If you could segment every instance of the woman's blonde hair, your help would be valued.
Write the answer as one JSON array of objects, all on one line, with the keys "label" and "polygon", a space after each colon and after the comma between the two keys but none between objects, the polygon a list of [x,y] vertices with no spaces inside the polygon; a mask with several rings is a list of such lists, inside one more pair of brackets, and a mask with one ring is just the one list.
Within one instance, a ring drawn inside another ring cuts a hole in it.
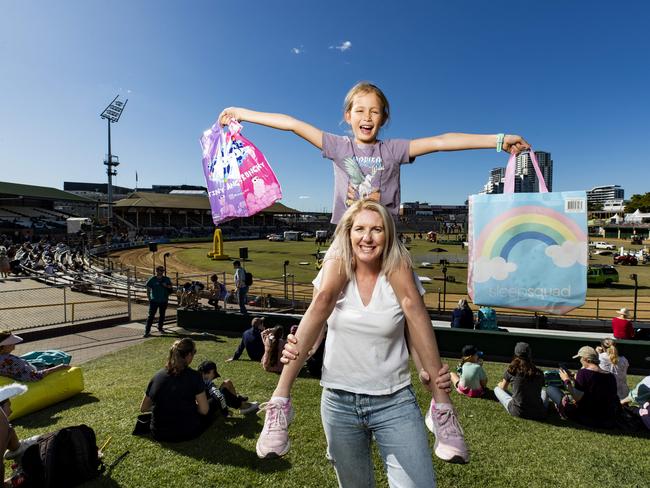
[{"label": "woman's blonde hair", "polygon": [[608,356],[610,361],[613,365],[617,365],[619,361],[619,357],[618,352],[615,341],[611,339],[607,338],[601,341],[601,346]]},{"label": "woman's blonde hair", "polygon": [[184,338],[174,342],[170,348],[168,360],[166,366],[166,368],[169,374],[176,375],[180,374],[183,370],[187,368],[189,364],[188,355],[197,353],[194,341],[188,338]]},{"label": "woman's blonde hair", "polygon": [[377,212],[382,218],[385,236],[385,243],[381,258],[382,260],[381,272],[388,277],[401,266],[407,265],[411,268],[412,262],[408,251],[402,242],[396,236],[396,230],[394,222],[388,211],[382,204],[370,199],[363,199],[355,202],[345,211],[336,229],[332,246],[338,250],[348,280],[352,278],[354,271],[354,254],[350,238],[351,230],[355,219],[361,211],[366,210]]},{"label": "woman's blonde hair", "polygon": [[344,100],[343,110],[344,114],[351,111],[354,97],[361,94],[374,93],[379,98],[382,105],[382,119],[381,126],[384,126],[390,118],[390,106],[387,98],[380,88],[373,84],[366,81],[362,81],[353,86],[348,92]]}]

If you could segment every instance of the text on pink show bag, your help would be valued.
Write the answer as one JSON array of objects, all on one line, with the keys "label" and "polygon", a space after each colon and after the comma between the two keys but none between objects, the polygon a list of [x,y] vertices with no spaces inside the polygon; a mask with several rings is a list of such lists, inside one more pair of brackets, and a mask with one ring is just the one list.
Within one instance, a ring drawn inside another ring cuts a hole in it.
[{"label": "text on pink show bag", "polygon": [[514,193],[516,156],[511,154],[506,171],[504,193],[473,195],[469,197],[469,213],[468,236],[469,246],[468,269],[468,292],[474,304],[520,309],[555,314],[563,314],[584,304],[587,287],[588,248],[586,195],[585,191],[548,192],[533,149],[528,154],[536,173],[539,184],[540,193]]},{"label": "text on pink show bag", "polygon": [[282,197],[281,187],[271,167],[262,152],[241,134],[242,125],[232,119],[227,128],[222,128],[218,121],[203,133],[200,142],[202,149],[202,163],[207,186],[213,221],[215,225],[233,218],[250,216],[270,206]]}]

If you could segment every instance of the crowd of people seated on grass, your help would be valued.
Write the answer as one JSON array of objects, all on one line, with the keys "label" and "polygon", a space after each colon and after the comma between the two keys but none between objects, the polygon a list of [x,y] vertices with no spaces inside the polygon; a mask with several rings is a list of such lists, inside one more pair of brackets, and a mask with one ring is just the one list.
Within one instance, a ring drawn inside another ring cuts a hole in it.
[{"label": "crowd of people seated on grass", "polygon": [[[650,419],[647,410],[650,399],[650,376],[645,377],[631,391],[628,386],[626,373],[629,363],[625,357],[618,354],[615,342],[611,339],[604,339],[596,349],[590,346],[582,346],[573,357],[580,365],[575,374],[571,372],[572,367],[567,363],[561,363],[559,369],[545,372],[535,366],[530,345],[524,342],[516,343],[513,359],[494,388],[494,395],[510,415],[535,420],[546,420],[551,404],[560,417],[589,427],[602,428],[617,428],[630,416],[637,419],[632,424],[640,427],[643,422],[650,429]],[[458,393],[470,397],[485,397],[487,385],[487,376],[482,367],[483,352],[473,345],[465,345],[462,350],[462,357],[457,374],[451,373],[453,385]]]}]

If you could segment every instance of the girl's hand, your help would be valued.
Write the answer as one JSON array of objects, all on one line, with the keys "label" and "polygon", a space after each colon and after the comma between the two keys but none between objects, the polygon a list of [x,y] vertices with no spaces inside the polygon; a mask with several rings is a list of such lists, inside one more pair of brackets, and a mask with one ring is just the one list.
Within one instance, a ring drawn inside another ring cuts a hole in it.
[{"label": "girl's hand", "polygon": [[299,352],[296,346],[298,341],[295,335],[289,334],[285,343],[280,360],[282,363],[287,364],[298,358]]},{"label": "girl's hand", "polygon": [[[449,372],[449,368],[448,364],[443,364],[438,372],[438,376],[435,381],[437,389],[450,393],[452,385],[451,381],[451,377]],[[429,375],[425,369],[421,369],[419,373],[419,378],[421,383],[426,386],[430,383],[430,379]]]},{"label": "girl's hand", "polygon": [[241,119],[241,109],[234,107],[228,107],[221,112],[218,118],[219,123],[223,126],[226,126],[233,119],[239,122]]},{"label": "girl's hand", "polygon": [[530,149],[530,144],[519,135],[506,135],[503,142],[502,146],[502,150],[508,152],[512,154],[518,154],[523,151]]}]

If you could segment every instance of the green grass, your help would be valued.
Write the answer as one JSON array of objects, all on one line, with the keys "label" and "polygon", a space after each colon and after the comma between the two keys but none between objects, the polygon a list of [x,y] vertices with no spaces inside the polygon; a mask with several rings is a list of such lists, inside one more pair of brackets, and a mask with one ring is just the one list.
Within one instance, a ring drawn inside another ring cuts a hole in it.
[{"label": "green grass", "polygon": [[[159,444],[148,438],[130,436],[143,393],[150,378],[163,364],[173,338],[158,338],[87,363],[83,366],[86,388],[84,394],[14,422],[20,438],[85,422],[95,429],[100,444],[110,435],[114,437],[105,455],[109,464],[128,449],[129,454],[107,475],[84,486],[92,487],[254,487],[336,487],[334,472],[325,459],[326,444],[320,421],[319,404],[321,389],[316,379],[300,377],[293,392],[297,416],[291,428],[292,450],[283,459],[262,461],[255,455],[255,443],[262,426],[262,419],[255,416],[220,419],[196,441],[174,444]],[[545,487],[550,486],[635,487],[646,486],[650,475],[650,437],[584,429],[553,417],[546,424],[510,417],[496,400],[462,398],[454,392],[453,396],[472,456],[470,464],[463,466],[446,464],[434,458],[439,487]],[[232,379],[240,391],[255,400],[266,401],[275,386],[277,375],[263,372],[259,364],[247,360],[230,363],[223,362],[237,346],[238,339],[198,336],[196,364],[209,357],[218,363],[223,377]],[[497,382],[506,365],[499,363],[485,363],[491,388]],[[418,399],[423,410],[428,406],[428,394],[416,383]],[[378,487],[388,486],[380,467],[377,471]],[[640,377],[629,377],[630,385]],[[379,459],[375,456],[376,467],[381,465]]]},{"label": "green grass", "polygon": [[[287,272],[295,275],[295,281],[301,283],[311,282],[317,273],[314,254],[317,249],[312,239],[300,242],[271,242],[264,240],[224,242],[224,253],[235,259],[239,256],[239,247],[249,247],[249,259],[246,266],[257,278],[272,279],[280,279],[283,273],[283,264],[286,259],[290,261]],[[430,243],[423,239],[414,239],[409,245],[415,268],[419,275],[429,277],[434,281],[424,286],[429,293],[436,292],[443,286],[441,265],[436,265],[431,269],[418,267],[424,261],[431,261],[430,256],[436,255],[429,250],[438,247],[448,252],[438,254],[442,259],[446,255],[457,255],[466,256],[467,250],[462,248],[460,244],[442,244]],[[633,280],[628,276],[632,273],[637,273],[639,286],[638,295],[644,297],[650,296],[650,265],[641,266],[617,266],[621,281],[609,287],[589,287],[588,297],[605,297],[618,296],[631,297],[633,293]],[[211,261],[206,255],[211,248],[211,243],[197,243],[194,248],[177,251],[178,258],[206,273],[221,272],[232,273],[232,261]],[[448,276],[452,276],[455,281],[447,283],[447,293],[466,295],[467,264],[452,264],[448,266]],[[591,264],[612,264],[613,260],[611,256],[592,255]],[[642,246],[629,246],[628,242],[609,240],[617,246],[624,245],[628,248],[639,248]],[[309,262],[307,266],[299,265],[300,262]]]}]

